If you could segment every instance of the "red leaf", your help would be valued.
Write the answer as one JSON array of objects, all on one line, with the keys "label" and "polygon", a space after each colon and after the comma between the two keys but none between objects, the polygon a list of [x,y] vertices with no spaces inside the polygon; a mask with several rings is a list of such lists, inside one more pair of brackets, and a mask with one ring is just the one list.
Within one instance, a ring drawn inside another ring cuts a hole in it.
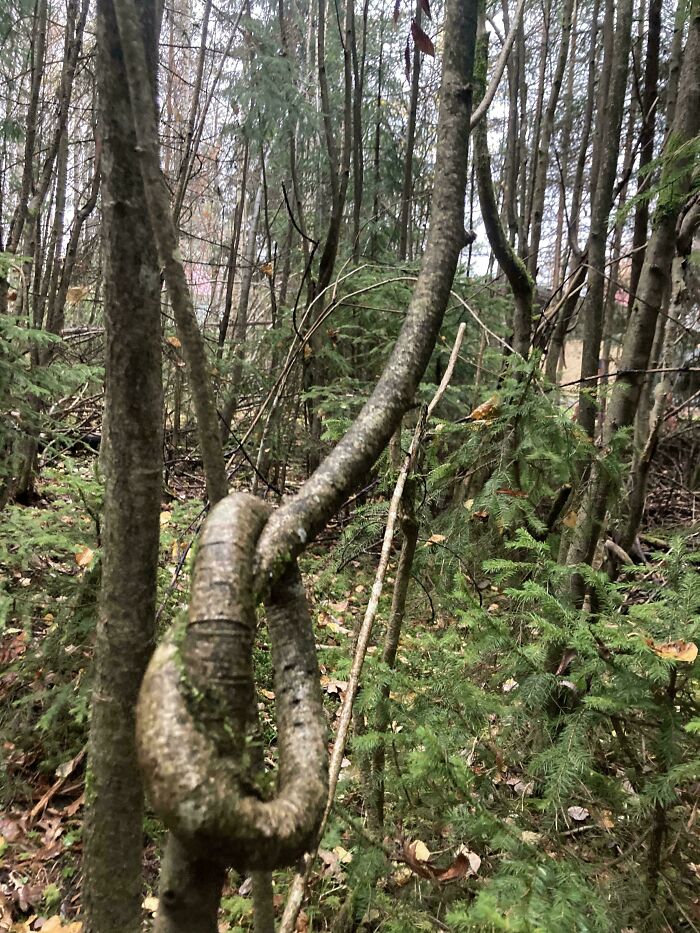
[{"label": "red leaf", "polygon": [[432,41],[416,22],[414,18],[411,24],[411,33],[417,48],[423,53],[432,57],[435,57],[435,49]]},{"label": "red leaf", "polygon": [[393,19],[394,25],[398,23],[400,12],[400,4],[401,0],[395,0],[395,4],[393,14]]},{"label": "red leaf", "polygon": [[420,0],[421,9],[426,16],[429,21],[432,21],[432,17],[431,12],[429,0]]},{"label": "red leaf", "polygon": [[406,79],[410,81],[411,67],[411,63],[410,46],[408,38],[407,40],[404,52],[405,66]]}]

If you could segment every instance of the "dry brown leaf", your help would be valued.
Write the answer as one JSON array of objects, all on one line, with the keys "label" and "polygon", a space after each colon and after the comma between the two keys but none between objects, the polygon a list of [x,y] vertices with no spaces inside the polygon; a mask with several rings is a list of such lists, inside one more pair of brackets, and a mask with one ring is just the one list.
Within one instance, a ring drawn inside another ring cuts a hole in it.
[{"label": "dry brown leaf", "polygon": [[416,48],[423,53],[432,57],[435,57],[435,49],[432,41],[414,19],[411,24],[411,32]]},{"label": "dry brown leaf", "polygon": [[174,348],[177,349],[181,348],[182,345],[180,340],[176,335],[172,335],[166,338],[166,343],[167,343]]},{"label": "dry brown leaf", "polygon": [[437,533],[432,535],[426,540],[425,545],[427,546],[433,544],[438,544],[443,542],[446,540],[446,536]]},{"label": "dry brown leaf", "polygon": [[646,642],[652,650],[657,656],[668,660],[672,660],[687,663],[693,663],[697,657],[698,653],[698,648],[696,644],[692,642],[687,642],[680,640],[661,644],[657,644],[651,639],[646,639]]},{"label": "dry brown leaf", "polygon": [[500,400],[497,395],[493,395],[487,400],[472,411],[468,417],[468,420],[473,421],[489,422],[494,419],[498,412],[500,404]]},{"label": "dry brown leaf", "polygon": [[427,846],[422,841],[418,840],[410,845],[416,859],[421,862],[428,862],[431,856],[431,853]]},{"label": "dry brown leaf", "polygon": [[82,929],[82,922],[76,921],[64,924],[59,915],[54,915],[45,921],[41,928],[44,933],[56,933],[56,931],[61,931],[61,933],[81,933]]},{"label": "dry brown leaf", "polygon": [[89,567],[94,558],[94,554],[93,550],[86,546],[85,546],[76,553],[74,557],[75,562],[78,567],[83,568]]}]

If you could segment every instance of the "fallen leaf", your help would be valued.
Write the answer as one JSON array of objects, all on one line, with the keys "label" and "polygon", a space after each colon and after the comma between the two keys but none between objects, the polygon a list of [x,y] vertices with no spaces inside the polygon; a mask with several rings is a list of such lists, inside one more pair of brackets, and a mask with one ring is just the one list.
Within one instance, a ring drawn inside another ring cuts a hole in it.
[{"label": "fallen leaf", "polygon": [[498,396],[494,395],[487,400],[472,411],[468,417],[469,421],[477,421],[490,422],[496,415],[500,405],[500,400]]},{"label": "fallen leaf", "polygon": [[425,543],[425,547],[432,544],[438,544],[443,542],[447,539],[445,535],[437,534],[437,533],[430,536]]},{"label": "fallen leaf", "polygon": [[421,841],[419,840],[412,844],[412,850],[416,859],[421,862],[426,862],[430,859],[431,853],[427,846]]},{"label": "fallen leaf", "polygon": [[614,819],[613,819],[611,811],[607,810],[601,811],[597,820],[598,824],[605,829],[610,830],[614,829],[616,824]]},{"label": "fallen leaf", "polygon": [[145,910],[152,914],[153,914],[157,911],[159,902],[158,897],[152,896],[147,896],[143,901],[142,906]]},{"label": "fallen leaf", "polygon": [[162,511],[160,514],[160,526],[163,527],[167,525],[170,521],[173,514],[169,511]]},{"label": "fallen leaf", "polygon": [[525,843],[529,845],[536,845],[540,842],[542,837],[540,833],[525,830],[521,832],[521,840]]},{"label": "fallen leaf", "polygon": [[337,846],[333,849],[333,853],[341,864],[349,864],[352,860],[353,857],[351,852],[350,852],[341,846]]},{"label": "fallen leaf", "polygon": [[579,821],[584,821],[589,818],[590,814],[589,810],[584,807],[578,806],[571,806],[567,809],[567,813],[572,820]]},{"label": "fallen leaf", "polygon": [[61,933],[81,933],[82,929],[82,921],[75,921],[64,924],[60,917],[56,915],[46,919],[41,927],[42,933],[54,933],[54,931],[61,931]]},{"label": "fallen leaf", "polygon": [[652,650],[657,656],[665,659],[688,663],[693,663],[697,657],[698,653],[698,648],[696,644],[692,642],[686,642],[681,640],[661,644],[657,644],[651,639],[646,639],[646,642]]},{"label": "fallen leaf", "polygon": [[[479,856],[474,853],[459,853],[452,864],[446,869],[436,874],[436,879],[444,883],[460,879],[476,873],[481,862]],[[473,864],[476,864],[476,869],[473,868]]]},{"label": "fallen leaf", "polygon": [[0,832],[7,842],[13,842],[22,834],[23,830],[22,826],[18,821],[8,818],[0,819]]},{"label": "fallen leaf", "polygon": [[93,550],[86,546],[85,546],[76,553],[74,559],[77,566],[81,568],[86,568],[91,564],[94,558],[94,554]]}]

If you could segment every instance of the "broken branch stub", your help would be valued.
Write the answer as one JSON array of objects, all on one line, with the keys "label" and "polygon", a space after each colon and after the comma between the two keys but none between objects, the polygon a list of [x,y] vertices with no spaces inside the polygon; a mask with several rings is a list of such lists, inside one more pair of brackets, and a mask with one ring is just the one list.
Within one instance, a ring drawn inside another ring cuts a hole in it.
[{"label": "broken branch stub", "polygon": [[256,621],[253,561],[257,541],[271,511],[264,503],[247,494],[236,493],[216,504],[203,528],[195,565],[188,622],[183,634],[171,635],[157,648],[144,679],[139,700],[137,729],[140,761],[151,802],[160,817],[190,851],[240,870],[269,870],[292,863],[313,845],[325,805],[328,776],[326,733],[312,625],[297,562],[292,560],[265,600],[274,669],[279,759],[276,794],[265,793],[252,658]]}]

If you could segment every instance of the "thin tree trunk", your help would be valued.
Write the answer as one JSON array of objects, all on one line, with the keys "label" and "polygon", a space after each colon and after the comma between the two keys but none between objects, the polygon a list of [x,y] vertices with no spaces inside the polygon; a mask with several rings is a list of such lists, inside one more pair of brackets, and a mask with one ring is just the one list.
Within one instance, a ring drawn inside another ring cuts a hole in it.
[{"label": "thin tree trunk", "polygon": [[[639,162],[637,178],[637,194],[641,193],[648,188],[652,176],[645,170],[653,159],[657,104],[662,0],[649,0],[646,56],[641,118],[642,124],[639,140]],[[638,285],[644,258],[644,246],[647,240],[649,213],[649,201],[644,197],[638,204],[635,212],[633,233],[629,291],[633,302]]]},{"label": "thin tree trunk", "polygon": [[132,115],[135,127],[148,211],[175,319],[185,358],[189,384],[196,414],[208,496],[212,504],[226,495],[228,484],[205,345],[199,327],[178,244],[178,236],[171,212],[169,192],[160,166],[156,107],[148,88],[144,47],[137,11],[132,0],[116,0],[115,4],[129,87]]},{"label": "thin tree trunk", "polygon": [[[135,741],[135,707],[142,676],[153,648],[162,474],[162,421],[160,271],[150,228],[143,211],[144,194],[116,20],[112,0],[98,0],[98,73],[102,139],[105,309],[106,329],[106,403],[101,456],[105,475],[105,494],[102,570],[88,759],[83,895],[85,933],[140,933],[142,926],[142,898],[143,792],[137,764]],[[143,3],[142,24],[148,56],[148,94],[155,96],[156,46],[156,5]]]},{"label": "thin tree trunk", "polygon": [[259,180],[250,216],[238,310],[233,337],[233,345],[234,361],[232,369],[228,397],[221,416],[222,424],[222,439],[226,439],[240,399],[242,378],[245,359],[245,346],[247,337],[249,301],[257,251],[257,233],[262,201],[263,189],[262,181]]},{"label": "thin tree trunk", "polygon": [[[673,178],[673,200],[668,204],[662,203],[657,207],[653,234],[648,244],[637,293],[625,336],[623,349],[605,423],[604,443],[609,444],[617,431],[632,425],[654,339],[657,319],[668,283],[676,242],[676,225],[690,181],[692,161],[682,154],[667,161],[662,174],[662,184]],[[696,7],[692,13],[679,83],[679,93],[672,133],[680,144],[695,137],[700,127],[700,9]],[[610,492],[610,478],[598,464],[593,469],[569,551],[567,562],[573,564],[591,561],[599,540]],[[572,581],[572,596],[578,601],[582,598],[584,586],[580,575],[574,574]]]},{"label": "thin tree trunk", "polygon": [[[419,527],[415,514],[415,489],[410,478],[406,485],[400,507],[400,525],[403,537],[395,578],[390,612],[385,634],[381,661],[390,669],[394,669],[405,612],[406,602],[418,539]],[[369,811],[377,829],[382,830],[384,823],[385,786],[385,741],[383,740],[376,746],[372,759],[371,775],[372,791],[369,803]],[[389,725],[389,706],[390,686],[387,682],[382,687],[372,727],[374,732],[384,736]]]},{"label": "thin tree trunk", "polygon": [[[400,209],[399,232],[399,246],[398,257],[400,261],[405,261],[407,257],[411,208],[413,193],[413,165],[420,78],[421,52],[414,42],[412,62],[411,87],[406,142],[406,148]],[[415,11],[415,23],[420,29],[422,17],[422,0],[417,0]]]},{"label": "thin tree trunk", "polygon": [[550,147],[554,126],[554,121],[568,56],[574,4],[574,0],[565,0],[562,12],[561,34],[559,52],[551,87],[550,95],[541,125],[536,165],[533,175],[533,187],[530,242],[528,256],[528,270],[533,280],[537,278],[541,234],[548,177]]},{"label": "thin tree trunk", "polygon": [[[598,376],[603,322],[603,303],[605,287],[605,265],[608,221],[611,209],[620,144],[620,135],[630,53],[633,0],[622,0],[616,5],[617,17],[614,44],[611,48],[610,85],[609,92],[599,105],[597,137],[599,157],[595,180],[587,254],[588,258],[587,290],[581,312],[583,319],[583,340],[581,370],[582,381]],[[579,399],[579,423],[590,437],[594,437],[596,418],[596,386],[583,381]],[[612,43],[613,39],[610,35],[607,40]]]},{"label": "thin tree trunk", "polygon": [[[534,291],[533,282],[524,264],[509,243],[500,221],[493,188],[490,158],[488,150],[486,121],[481,121],[475,129],[474,144],[474,159],[482,217],[491,248],[512,289],[515,303],[513,319],[513,347],[520,356],[527,360],[530,347],[532,307]],[[488,35],[480,37],[479,58],[485,63],[487,56]]]},{"label": "thin tree trunk", "polygon": [[[294,498],[269,516],[256,546],[239,534],[239,545],[252,579],[235,581],[252,615],[257,596],[271,600],[280,593],[273,647],[274,666],[282,679],[276,696],[289,707],[295,694],[283,677],[290,651],[295,655],[291,668],[295,679],[304,662],[304,685],[313,671],[313,643],[295,642],[285,610],[302,611],[300,588],[289,593],[289,567],[376,460],[413,398],[434,346],[447,304],[463,238],[467,158],[465,142],[468,138],[476,3],[454,2],[447,6],[433,204],[434,218],[421,269],[400,336],[373,393],[343,439]],[[168,809],[183,839],[197,838],[199,815],[206,823],[216,811],[216,830],[226,837],[215,841],[225,846],[239,828],[238,808],[228,809],[229,792],[234,798],[242,789],[199,780],[195,773],[207,762],[185,746],[167,748],[166,731],[186,724],[170,717],[173,707],[163,706],[162,676],[177,694],[182,674],[155,662],[151,667],[141,697],[139,735],[151,792],[161,811]],[[313,754],[315,783],[319,732],[302,749],[291,743],[284,751],[290,758],[290,770],[282,771],[281,790],[300,773],[299,753]],[[259,865],[272,854],[267,836],[257,833],[246,848],[236,848],[236,861]],[[217,800],[225,803],[223,811],[211,801],[212,806],[176,808],[180,789],[192,778],[195,797],[214,788]],[[190,625],[193,658],[203,657],[208,637],[202,626]],[[228,657],[212,654],[213,672],[219,680],[230,670]],[[245,496],[246,509],[259,513],[260,501]],[[289,723],[286,712],[278,734],[289,739]],[[216,930],[216,912],[211,911],[208,930]],[[172,930],[190,933],[192,927],[183,922]],[[166,776],[168,772],[179,789],[175,792]],[[171,768],[173,753],[182,767]],[[229,504],[223,504],[218,513],[223,517]],[[307,792],[306,782],[294,793]],[[245,788],[243,802],[251,800]],[[193,615],[195,624],[205,616]],[[201,605],[202,612],[208,613],[209,605]],[[167,694],[174,704],[176,694]],[[296,857],[304,850],[296,846]],[[323,759],[324,741],[319,745]],[[292,848],[282,855],[291,857]]]},{"label": "thin tree trunk", "polygon": [[227,275],[224,310],[219,327],[217,355],[221,359],[227,335],[233,303],[233,292],[242,227],[249,161],[249,143],[247,138],[244,142],[243,164],[241,172],[240,187],[233,222],[233,230],[229,250],[229,256],[227,266]]}]

